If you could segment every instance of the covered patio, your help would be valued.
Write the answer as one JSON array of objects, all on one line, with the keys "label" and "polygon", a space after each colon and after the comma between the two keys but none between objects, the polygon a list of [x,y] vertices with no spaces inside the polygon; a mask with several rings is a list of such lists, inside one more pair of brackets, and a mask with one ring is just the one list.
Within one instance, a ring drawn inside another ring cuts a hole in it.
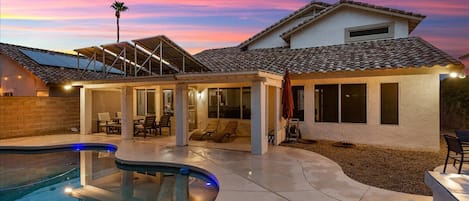
[{"label": "covered patio", "polygon": [[230,121],[237,121],[238,127],[236,135],[241,138],[234,141],[241,142],[239,146],[232,143],[190,142],[197,146],[209,146],[221,148],[225,147],[233,149],[250,150],[253,154],[260,155],[267,152],[268,139],[267,134],[271,131],[275,136],[275,144],[279,144],[284,138],[283,123],[280,113],[280,104],[282,75],[259,70],[239,72],[213,72],[195,59],[188,53],[164,36],[134,40],[134,45],[126,42],[79,49],[75,50],[81,55],[85,55],[97,62],[99,57],[106,69],[117,69],[123,72],[121,78],[71,82],[72,86],[80,87],[80,131],[82,135],[92,134],[100,128],[95,129],[97,113],[107,110],[121,113],[120,122],[121,139],[128,140],[134,137],[134,117],[151,115],[156,116],[157,122],[163,114],[172,114],[171,134],[176,134],[176,146],[188,146],[191,132],[205,128],[210,120],[216,119],[220,122],[217,130],[221,130]]}]

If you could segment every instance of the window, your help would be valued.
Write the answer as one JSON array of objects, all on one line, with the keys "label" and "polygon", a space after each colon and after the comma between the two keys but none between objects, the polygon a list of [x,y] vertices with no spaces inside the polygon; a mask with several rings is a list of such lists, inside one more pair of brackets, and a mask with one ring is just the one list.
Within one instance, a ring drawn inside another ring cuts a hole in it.
[{"label": "window", "polygon": [[378,34],[384,34],[389,33],[389,27],[384,27],[382,28],[370,29],[359,31],[350,31],[349,34],[350,37],[364,36]]},{"label": "window", "polygon": [[152,115],[156,114],[155,101],[155,90],[153,89],[137,89],[137,115],[142,116],[148,115]]},{"label": "window", "polygon": [[162,89],[163,95],[163,114],[168,114],[172,116],[173,116],[174,111],[173,94],[173,90],[171,89],[164,89],[163,91]]},{"label": "window", "polygon": [[249,87],[243,87],[242,90],[242,119],[251,119],[251,88]]},{"label": "window", "polygon": [[392,38],[394,37],[394,23],[390,22],[392,23],[386,23],[376,24],[361,26],[345,28],[345,42],[355,42],[369,40]]},{"label": "window", "polygon": [[367,119],[366,110],[366,84],[342,84],[341,87],[341,122],[356,123],[366,123],[366,117]]},{"label": "window", "polygon": [[398,111],[398,83],[382,83],[381,86],[381,124],[396,124],[396,126],[399,122]]},{"label": "window", "polygon": [[247,87],[243,88],[212,88],[208,89],[208,118],[219,118],[250,119],[251,104],[250,103],[250,88]]},{"label": "window", "polygon": [[240,102],[241,102],[240,98],[241,94],[240,92],[240,88],[222,88],[224,89],[219,89],[219,118],[240,118],[241,116],[241,110],[240,106],[241,106]]},{"label": "window", "polygon": [[293,86],[292,88],[294,104],[293,118],[297,118],[301,120],[299,121],[304,121],[304,86]]},{"label": "window", "polygon": [[339,85],[335,84],[330,85],[315,85],[315,122],[338,122],[338,86]]},{"label": "window", "polygon": [[208,117],[211,118],[218,118],[218,89],[214,88],[210,88],[212,89],[208,89]]}]

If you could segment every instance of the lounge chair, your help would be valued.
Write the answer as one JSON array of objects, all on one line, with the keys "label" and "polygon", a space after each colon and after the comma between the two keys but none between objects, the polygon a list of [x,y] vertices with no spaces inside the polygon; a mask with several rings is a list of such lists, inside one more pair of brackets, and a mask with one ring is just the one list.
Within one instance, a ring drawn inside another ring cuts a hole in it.
[{"label": "lounge chair", "polygon": [[236,135],[237,125],[238,127],[238,122],[236,121],[229,121],[222,132],[218,132],[214,134],[213,133],[212,140],[215,142],[222,142],[226,139],[224,138],[228,138],[228,140]]},{"label": "lounge chair", "polygon": [[134,136],[135,136],[143,131],[144,137],[145,138],[148,131],[150,135],[151,134],[154,127],[155,122],[156,118],[155,116],[146,116],[144,120],[143,124],[139,124],[135,125],[135,131]]},{"label": "lounge chair", "polygon": [[171,122],[170,118],[171,116],[167,114],[164,114],[166,115],[161,116],[160,120],[154,127],[159,130],[159,134],[162,135],[162,128],[166,127],[169,128],[169,135],[171,135]]},{"label": "lounge chair", "polygon": [[214,133],[218,132],[217,131],[219,120],[210,120],[206,128],[204,130],[200,130],[195,132],[191,135],[189,139],[192,140],[204,140],[204,138],[207,139]]}]

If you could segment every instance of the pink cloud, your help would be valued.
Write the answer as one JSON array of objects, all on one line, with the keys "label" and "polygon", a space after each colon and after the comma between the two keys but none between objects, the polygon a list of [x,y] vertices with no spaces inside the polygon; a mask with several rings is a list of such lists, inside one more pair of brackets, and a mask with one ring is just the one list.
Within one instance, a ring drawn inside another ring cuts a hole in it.
[{"label": "pink cloud", "polygon": [[369,3],[382,6],[396,7],[401,8],[405,8],[406,11],[417,12],[428,16],[431,15],[460,16],[469,16],[469,4],[461,0],[421,0],[403,1],[395,2],[397,1],[381,0],[370,0]]}]

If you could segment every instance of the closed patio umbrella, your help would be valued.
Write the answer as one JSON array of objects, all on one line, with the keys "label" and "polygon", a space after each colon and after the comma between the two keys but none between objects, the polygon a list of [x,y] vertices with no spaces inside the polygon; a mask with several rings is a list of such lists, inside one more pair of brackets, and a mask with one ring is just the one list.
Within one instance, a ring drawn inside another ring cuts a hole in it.
[{"label": "closed patio umbrella", "polygon": [[290,76],[287,68],[285,71],[282,89],[282,117],[288,120],[289,119],[293,116],[294,105],[293,94],[291,85]]}]

